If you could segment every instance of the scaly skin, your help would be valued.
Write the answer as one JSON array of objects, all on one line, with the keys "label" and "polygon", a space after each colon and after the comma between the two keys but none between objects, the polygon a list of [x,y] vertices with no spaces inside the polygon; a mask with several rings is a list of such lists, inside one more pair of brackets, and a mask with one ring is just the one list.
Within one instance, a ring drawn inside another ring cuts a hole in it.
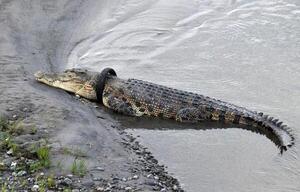
[{"label": "scaly skin", "polygon": [[[293,145],[294,139],[286,125],[284,125],[276,119],[267,116],[235,105],[194,93],[179,90],[151,83],[145,81],[132,79],[124,80],[114,76],[108,76],[105,83],[102,97],[102,101],[105,106],[115,111],[126,115],[137,116],[148,116],[159,117],[167,119],[173,119],[180,122],[187,122],[216,121],[220,122],[253,127],[261,133],[270,133],[274,135],[272,140],[282,151]],[[73,69],[65,71],[64,73],[59,75],[55,74],[45,74],[40,72],[36,74],[37,80],[52,86],[61,88],[92,100],[97,100],[95,88],[96,86],[97,73]]]}]

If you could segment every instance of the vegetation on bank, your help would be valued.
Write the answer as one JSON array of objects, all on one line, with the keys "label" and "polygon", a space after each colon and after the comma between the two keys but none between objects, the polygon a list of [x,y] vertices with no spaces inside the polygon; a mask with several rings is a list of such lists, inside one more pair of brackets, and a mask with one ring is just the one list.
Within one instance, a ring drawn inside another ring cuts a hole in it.
[{"label": "vegetation on bank", "polygon": [[[1,153],[0,162],[0,191],[3,192],[13,191],[17,191],[21,189],[29,189],[33,191],[43,192],[49,189],[54,189],[57,185],[56,180],[53,174],[47,175],[42,172],[45,171],[51,166],[50,153],[50,149],[47,145],[47,142],[40,144],[40,142],[36,142],[36,144],[32,144],[29,146],[25,147],[15,141],[16,137],[20,136],[23,134],[29,134],[33,135],[37,133],[37,128],[33,126],[31,128],[26,127],[26,132],[21,120],[12,121],[0,115],[0,155]],[[29,185],[32,179],[32,185],[32,189]],[[67,191],[70,188],[66,188]],[[82,168],[78,169],[81,170]]]},{"label": "vegetation on bank", "polygon": [[75,158],[72,164],[71,169],[72,174],[82,177],[85,176],[86,172],[87,172],[87,168],[85,164],[85,161],[83,160],[78,160]]},{"label": "vegetation on bank", "polygon": [[[49,167],[54,167],[51,162],[51,152],[45,139],[41,138],[44,142],[33,142],[28,146],[24,147],[24,143],[18,143],[16,138],[25,134],[33,135],[37,134],[37,128],[34,126],[25,128],[21,120],[10,121],[9,119],[0,115],[0,192],[17,191],[21,189],[25,189],[33,191],[43,192],[49,190],[55,190],[58,186],[58,177],[56,177],[52,174],[43,174],[49,172]],[[64,147],[61,154],[73,156],[74,160],[69,170],[74,176],[82,177],[86,175],[87,171],[87,167],[85,161],[82,159],[87,156],[84,152],[78,149],[74,150]],[[59,189],[68,192],[66,191],[71,191],[71,186],[65,185]],[[56,166],[62,170],[61,163]],[[4,163],[7,159],[11,159],[8,162]]]},{"label": "vegetation on bank", "polygon": [[[31,163],[29,167],[28,166],[30,172],[34,172],[41,169],[48,168],[50,167],[50,150],[48,146],[46,144],[41,146],[37,144],[36,145],[32,144],[29,148],[24,149],[14,141],[14,137],[18,136],[24,133],[24,127],[21,120],[13,121],[9,121],[7,118],[0,116],[0,151],[2,152],[6,152],[6,154],[11,155],[15,157],[28,157],[34,159],[33,163]],[[30,132],[30,134],[34,134],[36,133],[36,129],[37,128],[33,127]]]}]

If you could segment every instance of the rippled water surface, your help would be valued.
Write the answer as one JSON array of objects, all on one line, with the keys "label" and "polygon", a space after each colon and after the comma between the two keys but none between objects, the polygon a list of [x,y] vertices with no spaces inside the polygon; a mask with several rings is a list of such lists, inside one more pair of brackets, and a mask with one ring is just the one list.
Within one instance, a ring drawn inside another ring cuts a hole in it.
[{"label": "rippled water surface", "polygon": [[[180,180],[184,188],[189,191],[300,191],[300,169],[298,136],[300,132],[300,28],[300,0],[201,0],[197,1],[175,0],[144,0],[112,1],[104,1],[83,3],[77,18],[61,18],[65,19],[78,19],[77,24],[70,27],[63,40],[76,43],[66,44],[58,55],[69,67],[86,67],[98,70],[108,66],[116,69],[119,76],[125,78],[133,77],[181,89],[195,92],[227,101],[251,109],[265,112],[282,120],[292,128],[296,138],[296,145],[281,156],[275,145],[264,136],[236,128],[228,129],[177,129],[171,125],[162,123],[154,124],[148,123],[136,126],[126,123],[127,128],[135,135],[140,135],[139,140],[152,151],[160,162],[168,166],[168,171]],[[152,128],[145,129],[151,124]],[[167,128],[162,130],[157,128]]]}]

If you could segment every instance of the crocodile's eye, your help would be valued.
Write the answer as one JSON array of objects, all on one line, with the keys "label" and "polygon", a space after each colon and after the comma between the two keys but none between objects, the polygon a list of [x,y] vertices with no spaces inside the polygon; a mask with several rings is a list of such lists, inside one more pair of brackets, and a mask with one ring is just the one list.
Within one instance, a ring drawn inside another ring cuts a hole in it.
[{"label": "crocodile's eye", "polygon": [[72,79],[68,77],[64,77],[60,80],[63,82],[70,81]]},{"label": "crocodile's eye", "polygon": [[92,90],[94,88],[89,84],[85,84],[84,87],[86,90]]},{"label": "crocodile's eye", "polygon": [[82,74],[86,74],[87,70],[82,70],[78,71],[78,73]]},{"label": "crocodile's eye", "polygon": [[76,78],[71,81],[74,81],[76,83],[82,83],[82,79]]},{"label": "crocodile's eye", "polygon": [[73,73],[69,73],[65,74],[65,75],[61,77],[61,81],[72,81],[77,82],[82,80],[80,78],[76,78],[78,77]]}]

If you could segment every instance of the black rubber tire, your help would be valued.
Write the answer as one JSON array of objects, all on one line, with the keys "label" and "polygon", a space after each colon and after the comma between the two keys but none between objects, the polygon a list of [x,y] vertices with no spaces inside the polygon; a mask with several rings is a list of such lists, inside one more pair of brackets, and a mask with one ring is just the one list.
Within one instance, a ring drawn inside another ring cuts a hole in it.
[{"label": "black rubber tire", "polygon": [[115,73],[114,69],[110,68],[106,68],[104,69],[103,69],[101,73],[97,76],[97,81],[95,89],[96,91],[97,101],[102,104],[103,104],[103,99],[102,101],[103,93],[103,92],[107,78],[110,76],[117,76],[116,71]]}]

